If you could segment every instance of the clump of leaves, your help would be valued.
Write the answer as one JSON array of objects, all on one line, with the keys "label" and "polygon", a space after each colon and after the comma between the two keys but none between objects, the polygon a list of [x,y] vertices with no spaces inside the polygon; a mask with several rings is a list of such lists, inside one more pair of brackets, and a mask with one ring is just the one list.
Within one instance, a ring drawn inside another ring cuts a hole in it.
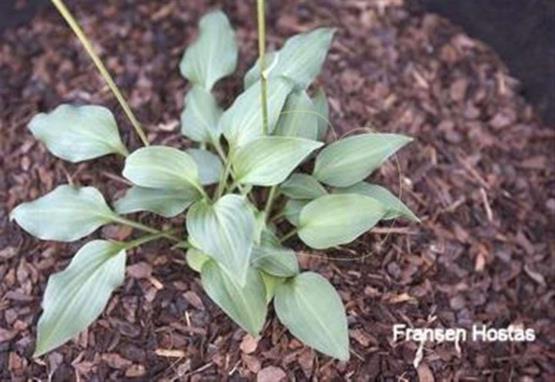
[{"label": "clump of leaves", "polygon": [[[80,239],[106,224],[123,224],[149,233],[132,241],[93,240],[82,247],[65,270],[50,277],[43,300],[43,312],[38,324],[37,356],[56,348],[82,331],[100,315],[112,293],[123,282],[127,251],[154,239],[167,239],[186,249],[186,259],[191,268],[200,273],[202,285],[209,297],[237,324],[252,335],[259,335],[265,323],[269,304],[273,303],[278,319],[298,340],[341,361],[349,358],[347,319],[341,299],[331,284],[319,274],[300,270],[294,250],[284,246],[284,242],[295,234],[307,247],[322,250],[351,242],[383,220],[401,217],[417,221],[414,214],[398,199],[382,186],[364,182],[370,174],[411,139],[403,135],[370,133],[351,136],[323,146],[327,133],[328,107],[324,91],[309,87],[320,71],[334,34],[333,29],[321,28],[289,38],[281,49],[266,55],[267,68],[261,72],[258,62],[245,76],[244,90],[227,110],[222,110],[212,92],[215,83],[235,70],[238,56],[234,33],[225,15],[217,10],[201,18],[199,39],[186,50],[180,65],[181,74],[191,83],[181,118],[182,133],[199,147],[184,150],[163,146],[148,146],[129,152],[121,140],[113,114],[105,107],[61,105],[51,112],[35,116],[30,123],[29,129],[55,156],[74,163],[110,154],[125,158],[123,175],[134,185],[110,207],[96,188],[62,185],[38,200],[18,205],[10,215],[24,230],[41,239],[69,242]],[[169,218],[186,212],[186,229],[161,231],[125,217],[143,210]],[[292,231],[282,235],[283,227],[292,226]],[[266,82],[268,95],[260,94]]]}]

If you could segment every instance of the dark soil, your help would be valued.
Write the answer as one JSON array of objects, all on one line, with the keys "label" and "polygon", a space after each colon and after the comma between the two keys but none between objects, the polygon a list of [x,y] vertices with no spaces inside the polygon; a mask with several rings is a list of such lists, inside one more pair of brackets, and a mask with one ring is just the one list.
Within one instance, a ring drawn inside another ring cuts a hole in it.
[{"label": "dark soil", "polygon": [[517,77],[523,84],[523,91],[528,101],[532,102],[542,119],[551,126],[555,125],[555,2],[548,0],[529,0],[525,2],[518,0],[448,0],[418,0],[423,4],[424,8],[432,12],[436,12],[463,27],[470,36],[481,40],[493,47],[507,65],[513,75]]},{"label": "dark soil", "polygon": [[[123,163],[115,157],[72,166],[51,156],[30,135],[25,125],[36,112],[48,110],[63,102],[105,104],[116,112],[130,148],[139,145],[122,113],[74,37],[53,9],[46,9],[28,26],[5,30],[0,40],[0,190],[3,205],[0,215],[0,381],[49,380],[165,380],[278,380],[435,381],[551,381],[555,379],[554,326],[555,178],[554,173],[555,131],[540,124],[531,107],[519,96],[516,83],[493,51],[438,16],[414,14],[400,1],[323,0],[318,2],[272,1],[268,27],[271,45],[280,44],[286,36],[321,25],[333,25],[339,29],[321,79],[331,99],[331,118],[339,134],[370,125],[380,131],[406,133],[417,141],[399,155],[400,176],[394,161],[381,169],[375,179],[398,192],[400,177],[404,201],[423,219],[421,225],[386,224],[348,248],[328,254],[301,251],[302,266],[322,272],[339,289],[348,310],[353,355],[348,363],[337,362],[303,347],[270,315],[264,334],[258,341],[244,335],[202,292],[198,276],[186,267],[181,251],[171,250],[168,244],[151,245],[129,254],[128,277],[98,321],[75,340],[40,359],[31,359],[41,298],[49,275],[63,269],[80,244],[39,242],[8,222],[7,213],[16,205],[45,193],[61,183],[98,186],[111,201],[126,188],[119,175]],[[198,19],[209,7],[199,0],[159,2],[143,1],[69,2],[148,130],[152,141],[181,147],[188,144],[179,134],[178,119],[187,85],[176,69],[184,47],[194,38]],[[535,329],[537,340],[527,343],[479,342],[424,344],[421,362],[413,366],[419,343],[392,341],[392,325],[399,323],[421,327],[467,327],[477,322],[500,328],[515,324]],[[255,10],[250,2],[225,1],[223,7],[237,28],[242,61],[239,74],[243,74],[256,55]],[[219,84],[221,100],[227,105],[241,87],[240,75]],[[127,238],[130,231],[109,226],[94,236]],[[160,227],[164,222],[147,218]]]}]

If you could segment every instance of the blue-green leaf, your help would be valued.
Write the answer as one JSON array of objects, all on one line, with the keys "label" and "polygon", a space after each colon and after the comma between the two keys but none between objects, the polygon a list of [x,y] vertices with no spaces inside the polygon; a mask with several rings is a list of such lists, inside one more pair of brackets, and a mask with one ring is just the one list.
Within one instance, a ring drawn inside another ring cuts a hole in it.
[{"label": "blue-green leaf", "polygon": [[242,285],[246,282],[247,274],[251,256],[255,231],[255,218],[251,209],[243,197],[229,193],[213,204],[205,200],[195,203],[189,210],[187,216],[187,228],[189,235],[189,241],[197,248],[216,261],[232,276]]},{"label": "blue-green leaf", "polygon": [[35,116],[29,124],[29,128],[35,137],[44,143],[52,154],[60,158],[74,163],[114,153],[126,156],[127,150],[121,140],[114,117],[107,108],[100,106],[75,106],[64,104],[59,106],[50,113],[41,113]]},{"label": "blue-green leaf", "polygon": [[238,50],[234,32],[225,14],[220,11],[213,11],[202,17],[199,24],[199,35],[197,39],[185,52],[180,65],[180,70],[183,76],[193,83],[201,86],[209,92],[215,83],[220,79],[232,73],[236,69],[238,54]]},{"label": "blue-green leaf", "polygon": [[278,184],[285,180],[296,167],[313,151],[322,146],[321,142],[309,140],[303,138],[289,137],[265,136],[256,139],[245,145],[240,147],[232,159],[233,167],[235,171],[235,178],[239,183],[263,186],[269,186]]},{"label": "blue-green leaf", "polygon": [[312,101],[304,90],[299,90],[291,93],[288,97],[283,110],[275,128],[274,135],[299,137],[314,140],[318,140],[319,136],[318,123],[318,115]]},{"label": "blue-green leaf", "polygon": [[66,269],[51,276],[48,281],[42,304],[43,312],[38,323],[38,337],[34,355],[36,357],[52,350],[74,337],[89,326],[101,313],[105,307],[113,291],[124,282],[126,257],[123,245],[101,240],[95,240],[84,245],[76,254]]},{"label": "blue-green leaf", "polygon": [[331,144],[321,151],[318,155],[316,159],[313,175],[320,181],[328,185],[338,187],[347,187],[359,182],[368,176],[386,160],[398,150],[413,139],[402,135],[392,134],[387,134],[367,133],[342,139]]},{"label": "blue-green leaf", "polygon": [[311,200],[327,194],[327,191],[313,176],[301,173],[294,173],[284,182],[280,186],[280,192],[292,199],[302,199]]},{"label": "blue-green leaf", "polygon": [[185,152],[172,147],[160,146],[147,146],[139,149],[133,152],[126,160],[123,175],[135,184],[142,187],[174,190],[195,188],[201,190],[200,182],[197,165],[193,158]]},{"label": "blue-green leaf", "polygon": [[222,112],[213,95],[208,91],[198,85],[194,85],[192,89],[187,94],[185,100],[185,107],[181,115],[181,130],[184,135],[192,140],[199,142],[216,142],[219,138],[221,134],[221,130],[219,126],[219,122]]},{"label": "blue-green leaf", "polygon": [[290,277],[299,273],[299,266],[294,250],[280,246],[266,245],[254,246],[251,263],[253,266],[271,275],[279,277]]},{"label": "blue-green leaf", "polygon": [[167,189],[155,189],[133,186],[127,191],[125,195],[114,203],[115,210],[120,214],[125,214],[143,211],[147,211],[155,213],[168,218],[174,217],[182,212],[194,202],[200,199],[201,195],[196,189],[192,188],[175,190]]},{"label": "blue-green leaf", "polygon": [[[261,91],[260,82],[258,82],[241,94],[234,102],[229,109],[224,112],[220,120],[221,127],[226,138],[232,147],[237,147],[245,144],[263,135],[263,122],[261,108]],[[269,132],[272,132],[278,119],[286,99],[292,88],[291,82],[283,78],[276,77],[268,80],[268,118]]]},{"label": "blue-green leaf", "polygon": [[[334,29],[330,28],[319,28],[314,30],[296,35],[288,39],[280,50],[276,52],[277,56],[277,62],[273,62],[276,56],[267,56],[266,62],[271,63],[272,68],[268,75],[270,78],[279,76],[283,76],[292,80],[298,88],[303,89],[307,88],[308,86],[320,72],[333,37]],[[259,63],[257,62],[249,71],[245,77],[245,88],[251,87],[255,80],[259,78]]]},{"label": "blue-green leaf", "polygon": [[312,100],[315,110],[318,116],[318,140],[324,141],[326,137],[329,124],[329,107],[326,95],[322,88],[319,88],[316,94]]},{"label": "blue-green leaf", "polygon": [[210,298],[231,318],[240,326],[249,333],[254,336],[258,336],[264,324],[267,311],[266,298],[266,290],[260,275],[255,269],[249,267],[246,277],[246,281],[243,285],[218,266],[217,262],[209,261],[202,266],[201,276],[202,286]]},{"label": "blue-green leaf", "polygon": [[218,182],[221,176],[223,169],[222,164],[218,156],[207,150],[201,149],[187,149],[186,152],[193,158],[197,165],[201,185],[206,185],[213,184]]},{"label": "blue-green leaf", "polygon": [[379,201],[387,211],[383,218],[384,220],[388,220],[400,217],[404,217],[409,220],[418,222],[419,220],[417,216],[400,200],[384,187],[378,185],[365,182],[361,182],[346,188],[338,188],[334,190],[336,193],[359,194],[371,197]]},{"label": "blue-green leaf", "polygon": [[304,243],[315,249],[323,249],[351,242],[363,233],[377,224],[387,212],[380,202],[373,198],[357,194],[334,194],[326,195],[312,201],[305,206],[300,213],[298,235]]},{"label": "blue-green leaf", "polygon": [[305,272],[277,286],[275,291],[274,306],[280,322],[289,329],[292,334],[304,343],[323,353],[346,362],[349,358],[349,346],[348,329],[345,309],[338,294],[332,285],[324,278],[318,274],[311,272]]},{"label": "blue-green leaf", "polygon": [[292,225],[297,226],[299,225],[299,220],[301,211],[311,200],[299,200],[291,199],[286,202],[283,211],[283,213],[287,221],[291,223]]},{"label": "blue-green leaf", "polygon": [[210,257],[205,254],[201,251],[195,248],[190,248],[186,254],[186,261],[189,267],[195,271],[200,273],[204,264],[210,261]]},{"label": "blue-green leaf", "polygon": [[107,205],[101,193],[93,187],[87,187],[79,188],[67,185],[61,185],[49,193],[33,201],[18,205],[10,214],[10,219],[14,220],[26,231],[34,236],[44,240],[67,241],[77,240],[91,233],[101,226],[113,221],[115,214]]}]

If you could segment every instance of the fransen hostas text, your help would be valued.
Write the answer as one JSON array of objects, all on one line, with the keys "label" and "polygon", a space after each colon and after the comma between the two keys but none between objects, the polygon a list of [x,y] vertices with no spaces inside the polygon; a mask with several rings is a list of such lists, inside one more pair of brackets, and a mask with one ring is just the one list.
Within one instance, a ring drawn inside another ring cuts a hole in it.
[{"label": "fransen hostas text", "polygon": [[534,329],[528,328],[524,328],[520,326],[510,325],[506,328],[493,328],[480,324],[473,325],[470,330],[462,328],[410,328],[403,324],[395,324],[393,327],[393,337],[394,341],[411,341],[420,342],[424,341],[437,342],[464,342],[469,340],[473,341],[496,342],[529,342],[534,341],[536,337]]}]

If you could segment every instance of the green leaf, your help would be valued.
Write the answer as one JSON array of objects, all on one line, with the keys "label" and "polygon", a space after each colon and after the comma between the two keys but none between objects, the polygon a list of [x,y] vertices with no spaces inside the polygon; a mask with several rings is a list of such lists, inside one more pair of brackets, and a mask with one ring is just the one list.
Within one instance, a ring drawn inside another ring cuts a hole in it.
[{"label": "green leaf", "polygon": [[34,357],[47,353],[74,337],[86,328],[101,314],[114,290],[124,282],[126,256],[123,245],[101,240],[95,240],[84,245],[76,254],[66,269],[51,276],[48,281],[42,304],[43,312],[38,323],[38,337]]},{"label": "green leaf", "polygon": [[[229,109],[224,112],[220,120],[220,124],[224,134],[231,146],[236,147],[246,144],[254,139],[263,135],[263,125],[261,109],[261,90],[260,83],[258,82],[241,94],[234,102]],[[268,81],[268,118],[269,132],[272,132],[277,121],[286,99],[292,88],[292,84],[287,80],[283,78],[273,78]]]},{"label": "green leaf", "polygon": [[267,229],[266,226],[266,215],[264,211],[258,211],[255,207],[251,205],[251,208],[255,217],[255,226],[254,243],[256,244],[260,244],[262,237],[263,232]]},{"label": "green leaf", "polygon": [[263,230],[262,229],[260,244],[266,246],[270,246],[279,247],[280,243],[279,239],[274,232],[271,227],[266,226]]},{"label": "green leaf", "polygon": [[305,344],[323,353],[346,362],[349,358],[349,347],[348,328],[345,310],[340,297],[332,285],[324,278],[318,274],[311,272],[305,272],[276,287],[274,302],[276,313],[281,323],[288,328],[291,333]]},{"label": "green leaf", "polygon": [[142,187],[175,190],[195,188],[201,190],[197,166],[193,158],[188,154],[175,148],[163,146],[147,146],[134,151],[126,160],[123,175],[135,184]]},{"label": "green leaf", "polygon": [[213,95],[208,91],[195,84],[185,97],[185,107],[181,115],[181,128],[182,134],[194,141],[201,142],[215,142],[219,139],[221,132],[219,125],[219,120],[223,111],[218,105]]},{"label": "green leaf", "polygon": [[[255,64],[249,70],[245,75],[244,80],[244,87],[245,91],[260,79],[260,75],[259,60],[257,60]],[[265,54],[265,64],[266,66],[265,71],[268,79],[270,73],[275,67],[278,61],[278,56],[277,52],[269,52]]]},{"label": "green leaf", "polygon": [[74,163],[114,153],[126,156],[127,150],[121,140],[114,117],[107,108],[100,106],[75,106],[63,104],[49,113],[41,113],[35,116],[29,123],[29,128],[35,137],[45,144],[51,153],[57,157]]},{"label": "green leaf", "polygon": [[283,213],[287,221],[289,221],[292,225],[297,226],[299,225],[299,221],[301,210],[311,201],[307,200],[299,200],[291,199],[286,202],[283,211]]},{"label": "green leaf", "polygon": [[382,219],[388,220],[400,217],[404,217],[412,221],[418,222],[420,221],[416,215],[400,200],[384,187],[378,185],[365,182],[361,182],[347,188],[339,188],[334,190],[335,192],[345,194],[359,194],[371,197],[379,201],[386,210],[386,213]]},{"label": "green leaf", "polygon": [[322,146],[321,142],[313,141],[302,138],[288,137],[265,136],[256,139],[244,146],[240,147],[232,159],[236,179],[239,183],[263,186],[269,186],[278,184],[285,180],[294,169],[313,151]]},{"label": "green leaf", "polygon": [[398,150],[413,139],[402,135],[392,134],[386,134],[366,133],[368,134],[357,135],[342,139],[331,144],[321,151],[316,159],[313,175],[320,181],[328,185],[338,187],[348,187],[362,180],[368,176],[386,160]]},{"label": "green leaf", "polygon": [[186,261],[189,267],[195,271],[200,273],[204,264],[209,261],[210,261],[210,257],[205,254],[201,251],[195,248],[190,248],[186,254]]},{"label": "green leaf", "polygon": [[238,50],[234,32],[225,14],[220,11],[215,11],[207,14],[201,18],[199,25],[199,35],[197,39],[185,52],[180,65],[180,70],[183,76],[193,83],[201,86],[210,91],[215,83],[220,79],[232,73],[236,69],[238,54]]},{"label": "green leaf", "polygon": [[112,222],[115,215],[107,205],[101,193],[93,187],[87,187],[79,188],[67,185],[61,185],[49,193],[31,202],[23,203],[17,206],[10,214],[10,219],[15,221],[26,231],[32,235],[41,239],[70,242],[79,239],[91,233],[101,226]]},{"label": "green leaf", "polygon": [[212,204],[205,200],[195,203],[189,210],[187,216],[187,227],[190,242],[197,248],[218,262],[229,274],[238,279],[239,284],[243,285],[247,277],[247,272],[252,251],[255,229],[255,216],[243,197],[233,194],[228,194],[219,199],[216,203]]},{"label": "green leaf", "polygon": [[262,271],[258,271],[263,281],[265,287],[266,293],[266,303],[269,303],[273,298],[275,294],[275,290],[277,286],[284,282],[284,279],[279,277],[273,276]]},{"label": "green leaf", "polygon": [[326,195],[312,201],[303,208],[300,214],[298,235],[304,243],[315,249],[323,249],[343,244],[349,243],[366,231],[372,228],[385,214],[385,209],[376,199],[356,194],[336,194],[334,195]]},{"label": "green leaf", "polygon": [[168,218],[174,217],[182,212],[194,202],[200,199],[201,196],[196,189],[192,188],[178,190],[160,189],[155,189],[133,186],[126,192],[125,196],[117,200],[114,204],[116,212],[120,214],[125,214],[143,211],[147,211],[155,213]]},{"label": "green leaf", "polygon": [[196,162],[199,174],[200,182],[203,185],[208,185],[218,183],[221,176],[223,169],[222,164],[218,156],[207,150],[201,149],[195,149],[187,149],[186,151],[194,160]]},{"label": "green leaf", "polygon": [[283,110],[275,128],[274,135],[299,137],[314,140],[318,140],[318,116],[313,103],[305,91],[296,91],[291,93],[288,97]]},{"label": "green leaf", "polygon": [[316,94],[312,100],[315,110],[318,115],[318,140],[323,141],[325,140],[329,124],[329,107],[326,95],[322,88],[319,88]]},{"label": "green leaf", "polygon": [[[280,76],[286,77],[294,81],[296,86],[301,89],[307,88],[308,86],[320,72],[333,37],[334,29],[330,28],[319,28],[311,31],[295,35],[287,40],[282,48],[277,53],[277,62],[271,64],[272,68],[269,74],[269,78]],[[259,76],[259,62],[257,62],[249,71],[245,77],[245,88],[250,87]],[[268,57],[266,62],[271,63],[273,62],[272,56]]]},{"label": "green leaf", "polygon": [[201,276],[202,286],[210,298],[231,318],[240,326],[252,335],[257,336],[261,331],[265,321],[267,311],[265,286],[258,272],[252,268],[248,269],[245,283],[242,286],[234,277],[230,277],[227,272],[223,271],[215,262],[209,261],[202,267]]},{"label": "green leaf", "polygon": [[312,176],[300,173],[293,173],[285,182],[280,185],[280,192],[292,199],[306,199],[311,200],[327,194],[326,189]]},{"label": "green leaf", "polygon": [[281,277],[290,277],[299,273],[299,265],[294,251],[290,249],[279,246],[272,246],[263,245],[259,246],[255,246],[253,250],[251,263],[254,267],[274,276]]}]

